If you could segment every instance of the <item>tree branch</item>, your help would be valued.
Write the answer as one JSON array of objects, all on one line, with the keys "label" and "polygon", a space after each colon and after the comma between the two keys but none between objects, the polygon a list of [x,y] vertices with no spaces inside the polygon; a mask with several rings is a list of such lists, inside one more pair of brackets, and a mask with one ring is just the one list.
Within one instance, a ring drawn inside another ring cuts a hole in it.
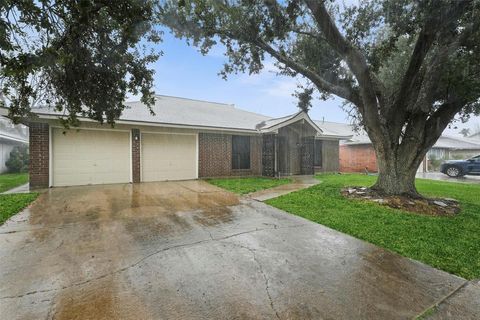
[{"label": "tree branch", "polygon": [[331,18],[327,10],[322,1],[316,0],[304,0],[307,6],[312,13],[314,19],[319,28],[322,32],[327,42],[340,56],[344,58],[351,71],[355,75],[360,87],[360,92],[363,101],[362,116],[365,121],[366,126],[371,130],[376,131],[376,134],[381,135],[382,133],[378,131],[380,127],[378,104],[376,92],[376,87],[364,56],[348,42],[340,32]]},{"label": "tree branch", "polygon": [[357,105],[359,103],[361,107],[361,101],[352,88],[347,88],[347,87],[332,83],[326,80],[316,73],[312,71],[304,66],[300,64],[291,58],[279,52],[270,45],[261,39],[254,40],[254,44],[268,53],[282,63],[293,70],[303,75],[309,79],[320,89],[329,92],[347,100]]}]

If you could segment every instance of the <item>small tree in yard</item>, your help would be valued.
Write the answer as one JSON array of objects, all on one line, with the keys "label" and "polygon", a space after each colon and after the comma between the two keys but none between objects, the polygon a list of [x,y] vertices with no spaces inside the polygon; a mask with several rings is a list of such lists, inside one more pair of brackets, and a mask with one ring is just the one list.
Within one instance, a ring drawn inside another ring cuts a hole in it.
[{"label": "small tree in yard", "polygon": [[303,77],[307,83],[305,94],[300,95],[302,106],[308,106],[307,96],[311,96],[313,87],[324,96],[335,95],[344,99],[351,108],[353,115],[368,134],[376,151],[379,173],[377,181],[373,188],[388,195],[419,196],[415,187],[415,173],[423,158],[455,116],[466,119],[472,114],[478,114],[480,109],[480,4],[478,0],[381,0],[359,1],[359,5],[342,7],[331,1],[311,0],[260,1],[250,0],[164,0],[160,6],[159,20],[173,30],[177,36],[188,38],[205,53],[216,43],[225,45],[228,60],[222,73],[242,72],[259,73],[267,54],[275,60],[282,74]]},{"label": "small tree in yard", "polygon": [[13,173],[28,172],[29,168],[29,157],[28,146],[15,146],[10,153],[9,158],[5,163],[6,167],[8,168],[8,172]]}]

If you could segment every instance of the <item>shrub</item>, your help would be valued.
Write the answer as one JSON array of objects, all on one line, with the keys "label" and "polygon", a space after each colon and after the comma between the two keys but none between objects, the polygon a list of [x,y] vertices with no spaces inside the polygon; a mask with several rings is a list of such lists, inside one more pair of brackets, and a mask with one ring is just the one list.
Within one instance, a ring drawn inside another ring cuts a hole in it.
[{"label": "shrub", "polygon": [[435,155],[430,155],[429,160],[429,171],[438,171],[440,166],[442,162],[442,160],[441,159],[437,159]]},{"label": "shrub", "polygon": [[29,157],[28,146],[15,146],[11,152],[10,151],[10,156],[8,160],[7,160],[5,164],[9,172],[13,173],[24,172],[28,172],[29,166]]}]

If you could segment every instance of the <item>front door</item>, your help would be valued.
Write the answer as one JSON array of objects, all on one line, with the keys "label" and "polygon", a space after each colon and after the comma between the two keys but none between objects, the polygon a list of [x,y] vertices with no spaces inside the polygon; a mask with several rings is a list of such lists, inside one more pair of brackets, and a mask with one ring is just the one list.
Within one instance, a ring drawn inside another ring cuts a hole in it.
[{"label": "front door", "polygon": [[278,171],[279,175],[285,175],[289,174],[288,161],[288,149],[287,140],[285,136],[277,136],[278,146],[278,151],[277,155],[278,159]]}]

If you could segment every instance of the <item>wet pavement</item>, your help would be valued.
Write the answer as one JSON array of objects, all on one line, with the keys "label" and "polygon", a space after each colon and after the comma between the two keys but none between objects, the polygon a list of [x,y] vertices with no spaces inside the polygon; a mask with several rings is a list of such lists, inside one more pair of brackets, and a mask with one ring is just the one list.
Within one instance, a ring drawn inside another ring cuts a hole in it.
[{"label": "wet pavement", "polygon": [[480,176],[469,176],[471,175],[461,177],[459,178],[452,178],[442,173],[438,172],[428,172],[424,173],[417,173],[416,177],[418,178],[436,180],[452,182],[467,183],[480,183]]},{"label": "wet pavement", "polygon": [[295,176],[291,177],[292,182],[287,184],[281,185],[270,189],[262,190],[252,193],[248,194],[247,197],[259,201],[264,201],[284,195],[313,186],[321,182],[312,175],[307,176]]},{"label": "wet pavement", "polygon": [[10,189],[2,193],[5,194],[22,193],[28,193],[30,191],[29,188],[29,184],[27,183],[22,185],[21,185],[17,187]]},{"label": "wet pavement", "polygon": [[478,320],[480,316],[480,280],[476,280],[467,283],[462,287],[440,303],[434,308],[433,314],[426,318],[430,320],[447,320],[451,319],[474,320]]},{"label": "wet pavement", "polygon": [[173,182],[61,188],[52,189],[42,194],[32,206],[0,227],[0,314],[2,319],[407,319],[422,312],[464,285],[465,280],[403,257],[328,228],[278,210],[258,201],[238,197],[202,181]]}]

